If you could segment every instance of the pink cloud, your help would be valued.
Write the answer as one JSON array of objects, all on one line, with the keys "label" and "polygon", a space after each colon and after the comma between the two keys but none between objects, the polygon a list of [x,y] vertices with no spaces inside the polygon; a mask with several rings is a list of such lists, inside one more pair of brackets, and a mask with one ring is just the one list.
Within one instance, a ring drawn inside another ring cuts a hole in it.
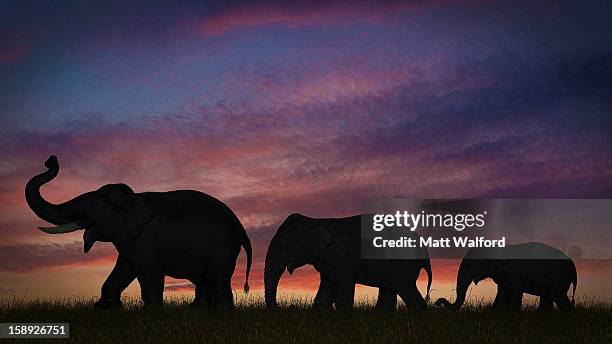
[{"label": "pink cloud", "polygon": [[[402,193],[403,197],[477,197],[508,188],[526,188],[533,184],[560,185],[579,176],[587,181],[600,178],[601,170],[584,168],[572,162],[579,158],[586,164],[596,164],[600,156],[581,153],[589,151],[588,144],[575,143],[571,152],[542,144],[538,138],[515,143],[512,149],[521,152],[521,160],[531,163],[516,166],[506,155],[475,154],[459,155],[464,150],[470,150],[489,141],[516,140],[524,135],[518,124],[500,122],[488,127],[486,137],[467,135],[456,137],[452,143],[452,154],[445,152],[450,146],[442,142],[427,145],[427,149],[418,146],[402,145],[399,151],[392,145],[402,139],[426,142],[434,140],[424,135],[418,140],[400,136],[392,140],[371,134],[368,128],[376,127],[378,118],[362,112],[355,106],[350,122],[340,118],[323,118],[314,107],[288,117],[281,107],[264,115],[233,114],[218,119],[212,127],[205,116],[184,122],[161,120],[146,124],[144,130],[126,125],[102,125],[72,132],[57,142],[52,136],[28,135],[32,146],[14,146],[4,161],[6,167],[0,173],[4,182],[0,194],[3,201],[0,208],[1,239],[14,241],[16,237],[42,237],[34,228],[41,223],[26,206],[23,194],[24,183],[32,176],[45,170],[42,163],[49,153],[59,153],[61,168],[60,176],[43,188],[43,193],[51,202],[63,202],[81,193],[96,189],[106,183],[125,182],[138,191],[160,191],[184,188],[202,190],[227,202],[237,213],[247,228],[254,228],[278,223],[288,212],[301,211],[314,216],[331,215],[349,215],[360,210],[360,198]],[[37,142],[46,143],[48,154],[41,153]],[[337,127],[344,124],[345,136],[338,136]],[[315,125],[325,120],[327,125]],[[23,156],[33,157],[24,161]]]},{"label": "pink cloud", "polygon": [[350,2],[346,3],[333,1],[314,4],[307,6],[285,5],[281,3],[273,3],[232,7],[219,13],[193,22],[190,26],[200,33],[211,36],[221,35],[233,29],[243,27],[259,27],[269,25],[281,25],[288,28],[299,28],[317,25],[327,25],[348,22],[380,23],[386,15],[421,8],[429,5],[423,1],[398,2],[381,4]]},{"label": "pink cloud", "polygon": [[171,280],[170,282],[166,279],[164,291],[169,292],[193,292],[194,290],[194,286],[193,284],[189,282],[185,282],[178,280]]}]

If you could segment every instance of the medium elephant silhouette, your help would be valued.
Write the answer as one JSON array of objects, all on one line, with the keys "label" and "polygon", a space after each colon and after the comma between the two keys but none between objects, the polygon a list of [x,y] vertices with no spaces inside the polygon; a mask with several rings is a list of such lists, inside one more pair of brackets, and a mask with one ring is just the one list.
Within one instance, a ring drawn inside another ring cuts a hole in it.
[{"label": "medium elephant silhouette", "polygon": [[291,275],[296,268],[310,264],[320,273],[320,285],[312,306],[320,309],[331,308],[335,303],[336,309],[352,309],[356,283],[379,288],[378,308],[395,308],[398,294],[407,305],[419,310],[427,308],[426,302],[415,285],[422,268],[426,270],[428,277],[427,295],[431,287],[432,275],[429,258],[425,249],[424,259],[393,260],[389,259],[362,259],[360,248],[361,235],[360,230],[362,215],[343,218],[312,218],[299,214],[292,214],[284,221],[271,241],[266,255],[264,276],[265,294],[265,302],[268,307],[277,307],[276,297],[279,280],[286,268]]},{"label": "medium elephant silhouette", "polygon": [[243,226],[230,208],[220,201],[201,192],[190,190],[136,193],[126,184],[111,184],[103,186],[97,190],[85,193],[61,204],[51,204],[40,195],[40,187],[55,178],[59,172],[59,164],[56,156],[52,156],[44,163],[48,170],[30,179],[25,187],[25,194],[28,205],[39,218],[58,226],[54,227],[38,227],[45,232],[52,234],[66,233],[84,229],[84,252],[88,252],[96,241],[112,242],[118,252],[118,257],[114,268],[102,286],[100,299],[94,304],[98,308],[107,308],[121,305],[120,294],[135,278],[139,282],[144,305],[163,305],[164,276],[169,276],[188,280],[195,284],[195,305],[207,303],[212,308],[233,308],[233,297],[230,285],[240,247],[244,247],[247,257],[246,278],[243,290],[248,293],[248,280],[252,259],[251,244]]},{"label": "medium elephant silhouette", "polygon": [[[444,298],[437,299],[435,305],[457,310],[464,304],[467,290],[472,281],[476,284],[483,279],[490,278],[497,284],[497,293],[492,306],[496,309],[508,309],[521,310],[523,293],[540,296],[539,309],[551,309],[554,303],[561,308],[571,308],[574,304],[574,297],[577,284],[577,276],[575,264],[568,256],[559,250],[543,243],[532,242],[497,248],[473,248],[468,251],[460,264],[456,285],[456,299],[453,304]],[[570,301],[567,295],[568,289],[573,283],[572,300]]]}]

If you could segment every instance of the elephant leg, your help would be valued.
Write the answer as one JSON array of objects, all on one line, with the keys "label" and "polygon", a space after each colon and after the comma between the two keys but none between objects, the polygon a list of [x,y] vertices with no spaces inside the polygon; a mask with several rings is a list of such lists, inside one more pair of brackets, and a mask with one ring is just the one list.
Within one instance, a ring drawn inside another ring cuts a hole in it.
[{"label": "elephant leg", "polygon": [[141,290],[141,296],[145,306],[159,306],[163,305],[164,274],[156,269],[149,268],[139,271],[137,278],[139,282]]},{"label": "elephant leg", "polygon": [[498,310],[520,310],[522,305],[522,296],[523,294],[521,290],[515,290],[510,286],[502,285],[498,285],[498,293],[494,302],[494,308]]},{"label": "elephant leg", "polygon": [[568,296],[564,293],[560,294],[562,295],[557,296],[554,300],[558,307],[562,309],[568,309],[573,308],[573,305]]},{"label": "elephant leg", "polygon": [[514,291],[512,292],[511,292],[509,301],[508,306],[509,304],[510,309],[520,311],[522,306],[522,303],[523,293],[519,291]]},{"label": "elephant leg", "polygon": [[497,292],[494,300],[492,306],[492,308],[497,309],[502,308],[505,301],[504,298],[504,294],[498,285],[498,287]]},{"label": "elephant leg", "polygon": [[376,310],[395,310],[397,303],[397,294],[393,291],[383,288],[379,288],[378,298],[375,307]]},{"label": "elephant leg", "polygon": [[540,296],[538,308],[538,310],[549,310],[553,308],[553,301],[549,298],[542,296]]},{"label": "elephant leg", "polygon": [[320,285],[314,300],[313,308],[318,309],[331,309],[333,306],[333,286],[331,282],[327,279],[321,276]]},{"label": "elephant leg", "polygon": [[334,299],[337,310],[352,310],[354,302],[355,286],[355,282],[351,280],[352,281],[343,281],[334,285],[333,287],[334,291]]},{"label": "elephant leg", "polygon": [[233,296],[231,286],[231,274],[229,277],[227,276],[218,277],[213,281],[212,286],[212,307],[216,309],[234,309]]},{"label": "elephant leg", "polygon": [[409,285],[399,291],[399,295],[407,306],[419,311],[427,309],[427,304],[420,292],[416,286],[417,285]]},{"label": "elephant leg", "polygon": [[498,290],[495,299],[493,303],[493,308],[497,310],[507,310],[512,308],[512,293],[510,289],[506,287],[498,285]]},{"label": "elephant leg", "polygon": [[113,307],[121,307],[120,295],[136,277],[136,273],[133,265],[120,256],[119,256],[113,269],[102,286],[100,299],[95,303],[94,307],[103,309]]},{"label": "elephant leg", "polygon": [[204,280],[200,280],[195,283],[195,296],[192,306],[201,306],[206,305],[211,306],[211,291],[206,281]]}]

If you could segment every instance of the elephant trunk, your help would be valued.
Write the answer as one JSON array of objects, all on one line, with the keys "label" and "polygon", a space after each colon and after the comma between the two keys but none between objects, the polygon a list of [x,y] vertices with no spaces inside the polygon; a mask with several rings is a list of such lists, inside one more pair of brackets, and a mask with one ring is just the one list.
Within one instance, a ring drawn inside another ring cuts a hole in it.
[{"label": "elephant trunk", "polygon": [[26,201],[29,206],[39,218],[56,225],[60,226],[58,230],[53,231],[50,229],[49,233],[55,233],[72,231],[77,229],[73,223],[78,219],[80,211],[79,201],[76,199],[60,204],[53,204],[44,199],[40,192],[40,187],[55,178],[59,172],[59,164],[55,156],[51,156],[44,164],[49,170],[33,177],[26,183],[25,194]]},{"label": "elephant trunk", "polygon": [[264,274],[265,300],[266,306],[272,308],[277,307],[276,296],[279,281],[283,273],[286,268],[286,264],[282,261],[280,256],[271,245],[271,247],[268,251],[266,256]]},{"label": "elephant trunk", "polygon": [[447,299],[441,298],[436,301],[436,305],[442,305],[452,310],[457,310],[461,308],[465,301],[466,296],[469,286],[474,279],[473,273],[467,269],[462,262],[457,276],[456,289],[456,299],[454,303],[450,303]]},{"label": "elephant trunk", "polygon": [[451,309],[458,310],[464,304],[467,292],[469,286],[474,279],[466,273],[462,273],[460,269],[460,271],[457,280],[456,290],[457,296],[455,302],[451,305]]},{"label": "elephant trunk", "polygon": [[428,279],[427,286],[426,300],[429,301],[430,299],[430,295],[432,280],[432,274],[431,263],[429,259],[429,258],[424,261],[424,268],[427,274]]}]

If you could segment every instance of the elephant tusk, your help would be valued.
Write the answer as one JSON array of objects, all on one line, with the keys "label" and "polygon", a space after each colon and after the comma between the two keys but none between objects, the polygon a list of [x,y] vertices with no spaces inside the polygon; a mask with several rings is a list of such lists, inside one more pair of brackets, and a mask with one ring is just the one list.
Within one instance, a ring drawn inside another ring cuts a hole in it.
[{"label": "elephant tusk", "polygon": [[38,227],[40,230],[49,234],[57,234],[73,232],[82,228],[78,225],[74,223],[68,223],[59,226],[51,227]]}]

